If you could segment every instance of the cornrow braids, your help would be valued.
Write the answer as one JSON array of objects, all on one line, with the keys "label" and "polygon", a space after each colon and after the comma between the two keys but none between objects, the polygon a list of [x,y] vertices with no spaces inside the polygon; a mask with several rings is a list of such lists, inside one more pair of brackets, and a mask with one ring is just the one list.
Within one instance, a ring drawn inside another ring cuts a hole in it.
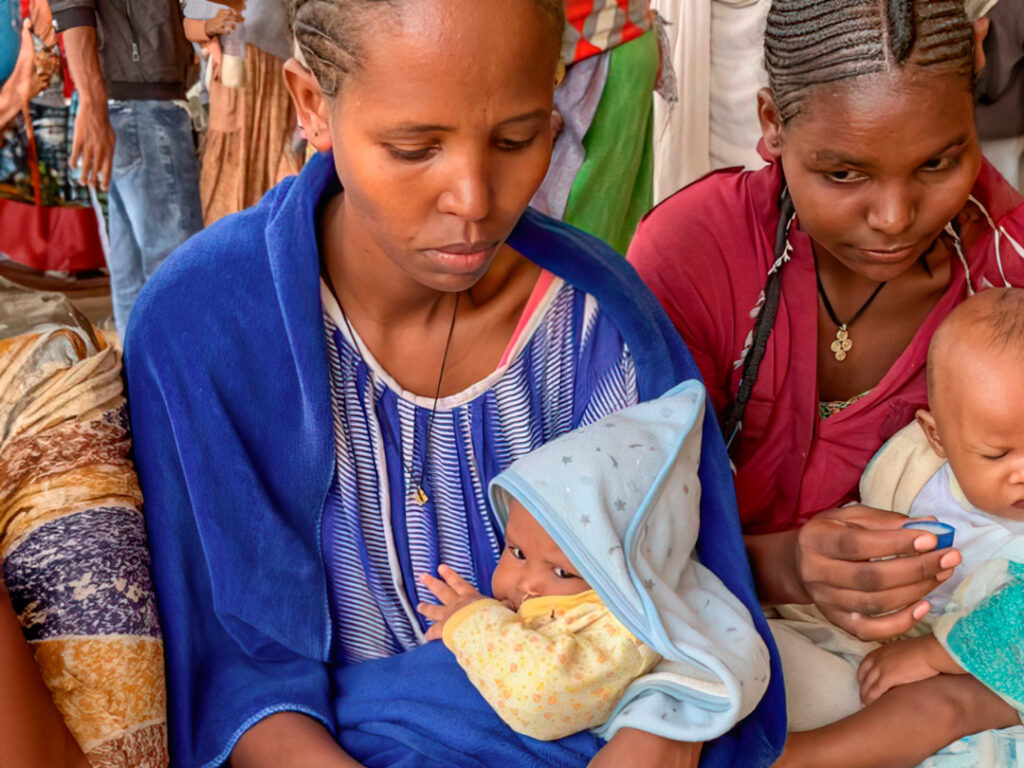
[{"label": "cornrow braids", "polygon": [[802,111],[808,91],[814,87],[874,73],[912,66],[946,66],[969,77],[973,75],[973,28],[964,10],[964,0],[772,0],[765,31],[765,64],[769,77],[769,84],[781,121],[786,122]]},{"label": "cornrow braids", "polygon": [[[287,10],[296,48],[303,62],[312,71],[326,96],[333,96],[337,94],[343,76],[358,71],[365,55],[363,40],[370,27],[380,21],[382,16],[397,14],[401,6],[415,0],[287,0]],[[532,0],[551,23],[552,30],[561,41],[565,24],[564,0]]]}]

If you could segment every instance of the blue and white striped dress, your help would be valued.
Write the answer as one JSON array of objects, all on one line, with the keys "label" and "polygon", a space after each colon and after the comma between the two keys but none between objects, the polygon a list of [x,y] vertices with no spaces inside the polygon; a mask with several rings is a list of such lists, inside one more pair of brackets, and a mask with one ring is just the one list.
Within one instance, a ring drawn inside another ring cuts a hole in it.
[{"label": "blue and white striped dress", "polygon": [[[418,601],[437,602],[416,580],[424,572],[434,573],[442,561],[489,595],[491,577],[503,544],[501,529],[487,501],[487,484],[516,458],[576,426],[589,423],[638,400],[634,362],[616,327],[592,298],[558,278],[552,282],[499,369],[463,392],[438,400],[427,446],[425,442],[433,399],[406,392],[368,354],[361,340],[354,346],[333,296],[322,286],[330,369],[335,443],[335,472],[323,514],[322,546],[327,572],[333,630],[332,659],[337,663],[352,663],[389,655],[421,645],[427,622],[414,611]],[[416,497],[420,467],[427,502],[421,506]]]}]

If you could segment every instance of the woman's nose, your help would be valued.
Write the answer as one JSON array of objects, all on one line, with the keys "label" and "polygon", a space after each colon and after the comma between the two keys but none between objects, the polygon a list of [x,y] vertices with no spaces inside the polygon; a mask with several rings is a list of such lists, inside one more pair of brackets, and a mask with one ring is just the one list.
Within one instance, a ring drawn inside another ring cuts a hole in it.
[{"label": "woman's nose", "polygon": [[447,182],[438,199],[438,208],[441,213],[451,214],[468,221],[480,221],[490,213],[491,203],[491,178],[486,157],[477,153],[467,153],[460,161],[452,164]]},{"label": "woman's nose", "polygon": [[917,202],[910,187],[903,183],[890,183],[873,191],[868,210],[868,223],[871,228],[888,236],[897,236],[908,230],[915,220]]}]

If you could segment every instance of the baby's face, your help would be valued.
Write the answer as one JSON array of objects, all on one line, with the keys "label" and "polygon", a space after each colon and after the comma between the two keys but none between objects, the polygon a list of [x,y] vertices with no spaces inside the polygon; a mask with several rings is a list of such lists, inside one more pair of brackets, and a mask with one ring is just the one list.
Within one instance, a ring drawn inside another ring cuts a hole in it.
[{"label": "baby's face", "polygon": [[585,591],[590,588],[552,539],[518,501],[511,500],[509,506],[509,516],[506,532],[506,544],[492,579],[492,589],[495,598],[506,603],[512,610],[518,610],[523,601],[529,598],[550,595],[574,595]]},{"label": "baby's face", "polygon": [[997,516],[1024,520],[1024,361],[1017,350],[994,352],[988,349],[979,349],[967,359],[963,359],[957,369],[943,368],[946,377],[933,401],[932,411],[941,445],[940,453],[944,453],[967,499],[977,508]]}]

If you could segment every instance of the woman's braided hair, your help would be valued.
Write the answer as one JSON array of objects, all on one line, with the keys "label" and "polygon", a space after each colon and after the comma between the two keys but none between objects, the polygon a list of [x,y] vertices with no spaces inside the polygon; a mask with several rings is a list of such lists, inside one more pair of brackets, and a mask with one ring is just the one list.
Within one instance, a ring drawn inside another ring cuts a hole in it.
[{"label": "woman's braided hair", "polygon": [[[364,57],[363,41],[371,24],[380,21],[379,16],[387,13],[396,14],[401,6],[414,0],[287,0],[289,20],[296,43],[305,63],[316,77],[324,93],[329,96],[336,96],[342,76],[358,70]],[[532,0],[550,21],[553,29],[561,41],[565,20],[563,0]]]},{"label": "woman's braided hair", "polygon": [[813,87],[881,71],[889,71],[911,65],[925,67],[943,65],[970,78],[973,73],[973,31],[960,0],[772,0],[765,32],[765,63],[769,76],[769,85],[781,119],[784,123],[801,112],[808,92]]}]

